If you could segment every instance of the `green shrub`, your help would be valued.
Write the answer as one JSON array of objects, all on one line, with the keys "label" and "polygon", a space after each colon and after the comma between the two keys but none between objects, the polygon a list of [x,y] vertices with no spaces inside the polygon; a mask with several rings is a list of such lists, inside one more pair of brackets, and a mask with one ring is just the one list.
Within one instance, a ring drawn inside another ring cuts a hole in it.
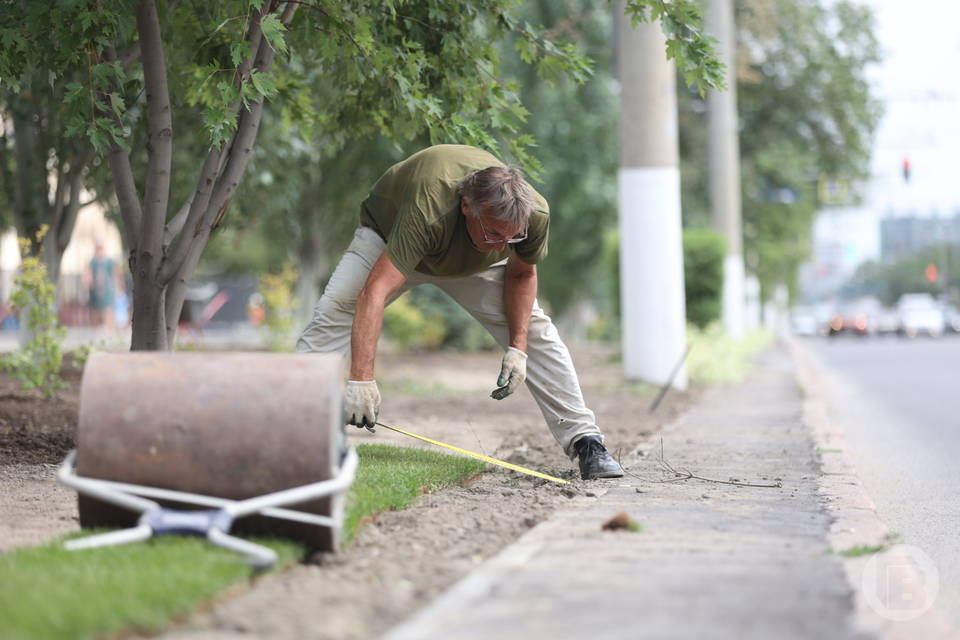
[{"label": "green shrub", "polygon": [[496,348],[496,342],[483,327],[454,301],[436,287],[422,286],[411,290],[388,306],[384,315],[384,334],[396,343],[402,350],[419,349],[452,349],[462,351],[475,351]]},{"label": "green shrub", "polygon": [[297,301],[293,293],[293,288],[298,277],[297,270],[291,266],[287,266],[277,273],[266,273],[260,279],[258,291],[262,298],[265,311],[263,326],[267,336],[267,345],[271,351],[289,351],[293,342],[291,336],[295,326],[295,312],[297,308]]},{"label": "green shrub", "polygon": [[443,324],[435,319],[429,318],[411,301],[411,292],[407,292],[388,306],[384,313],[383,332],[389,338],[402,350],[437,348],[441,344],[445,330]]},{"label": "green shrub", "polygon": [[421,310],[425,317],[442,328],[443,332],[439,344],[439,348],[467,351],[488,350],[497,347],[496,343],[484,327],[457,303],[441,290],[432,286],[422,286],[411,290],[411,303]]},{"label": "green shrub", "polygon": [[769,331],[761,330],[753,331],[738,339],[727,336],[720,322],[714,322],[704,329],[700,329],[693,325],[688,325],[687,335],[690,351],[687,361],[689,376],[692,381],[699,384],[714,384],[739,382],[752,372],[757,354],[772,342],[773,336]]},{"label": "green shrub", "polygon": [[[722,307],[723,265],[725,253],[725,242],[722,235],[710,229],[688,229],[683,232],[684,273],[685,283],[686,316],[688,321],[698,327],[705,328],[713,321],[719,319]],[[610,314],[602,313],[595,326],[591,327],[588,335],[591,339],[614,340],[619,339],[620,296],[619,233],[613,232],[606,237],[601,258],[605,266],[604,270],[610,279],[609,292],[611,307]]]},{"label": "green shrub", "polygon": [[[62,343],[66,332],[59,326],[56,308],[55,287],[48,276],[46,266],[37,255],[29,255],[31,244],[30,239],[20,238],[19,242],[23,258],[20,270],[14,278],[14,287],[10,298],[12,307],[24,316],[22,321],[28,337],[19,350],[0,359],[0,365],[19,381],[25,389],[38,389],[48,398],[65,385],[60,373],[63,358]],[[45,225],[37,232],[37,246],[41,243],[47,229]]]},{"label": "green shrub", "polygon": [[606,278],[598,287],[600,294],[596,297],[599,313],[594,323],[588,328],[587,337],[591,340],[610,342],[617,342],[620,338],[620,295],[619,232],[615,229],[610,229],[605,233],[600,257],[601,265],[601,272],[606,274]]},{"label": "green shrub", "polygon": [[683,238],[685,290],[687,320],[702,330],[720,317],[722,308],[723,266],[725,252],[725,240],[721,234],[712,229],[684,229]]}]

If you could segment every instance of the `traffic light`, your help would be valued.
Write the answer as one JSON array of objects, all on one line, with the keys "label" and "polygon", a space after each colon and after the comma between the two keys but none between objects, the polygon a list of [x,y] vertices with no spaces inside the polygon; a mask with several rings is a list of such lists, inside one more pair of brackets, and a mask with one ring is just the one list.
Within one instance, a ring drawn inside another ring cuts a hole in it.
[{"label": "traffic light", "polygon": [[911,164],[908,158],[904,157],[902,161],[902,173],[904,182],[910,183],[911,171]]},{"label": "traffic light", "polygon": [[925,276],[928,281],[932,283],[936,282],[938,278],[938,270],[936,265],[932,264],[928,264],[925,269]]}]

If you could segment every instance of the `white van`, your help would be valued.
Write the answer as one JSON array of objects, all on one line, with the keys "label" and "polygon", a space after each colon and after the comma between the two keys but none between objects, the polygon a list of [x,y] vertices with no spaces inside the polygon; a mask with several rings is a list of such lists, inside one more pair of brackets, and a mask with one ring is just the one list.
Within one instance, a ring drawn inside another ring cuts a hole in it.
[{"label": "white van", "polygon": [[945,317],[942,309],[933,296],[927,293],[912,293],[902,295],[897,304],[897,311],[899,319],[899,334],[911,337],[924,333],[933,337],[938,337],[944,333],[945,327]]}]

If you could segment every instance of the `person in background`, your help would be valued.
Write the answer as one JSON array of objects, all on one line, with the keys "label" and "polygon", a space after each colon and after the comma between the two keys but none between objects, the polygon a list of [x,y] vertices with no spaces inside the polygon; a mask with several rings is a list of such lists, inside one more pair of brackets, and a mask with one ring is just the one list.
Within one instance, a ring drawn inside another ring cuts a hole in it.
[{"label": "person in background", "polygon": [[85,284],[88,291],[88,306],[92,326],[116,327],[115,314],[115,305],[118,294],[124,292],[124,283],[122,274],[115,260],[107,256],[102,241],[97,241],[95,245],[95,252],[84,275]]}]

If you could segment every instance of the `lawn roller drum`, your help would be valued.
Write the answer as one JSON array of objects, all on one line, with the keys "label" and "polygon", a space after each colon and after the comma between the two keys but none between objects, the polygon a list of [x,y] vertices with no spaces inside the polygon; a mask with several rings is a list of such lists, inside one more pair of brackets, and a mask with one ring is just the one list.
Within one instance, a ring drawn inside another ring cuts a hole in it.
[{"label": "lawn roller drum", "polygon": [[341,401],[342,358],[334,354],[190,353],[133,352],[118,354],[94,354],[86,364],[81,389],[77,451],[70,454],[60,470],[59,479],[78,490],[80,521],[82,527],[125,527],[129,529],[68,542],[74,548],[142,540],[161,533],[192,533],[247,554],[254,565],[270,566],[273,551],[230,536],[230,531],[295,538],[318,550],[337,550],[342,525],[344,496],[357,467],[356,453],[346,448]]}]

